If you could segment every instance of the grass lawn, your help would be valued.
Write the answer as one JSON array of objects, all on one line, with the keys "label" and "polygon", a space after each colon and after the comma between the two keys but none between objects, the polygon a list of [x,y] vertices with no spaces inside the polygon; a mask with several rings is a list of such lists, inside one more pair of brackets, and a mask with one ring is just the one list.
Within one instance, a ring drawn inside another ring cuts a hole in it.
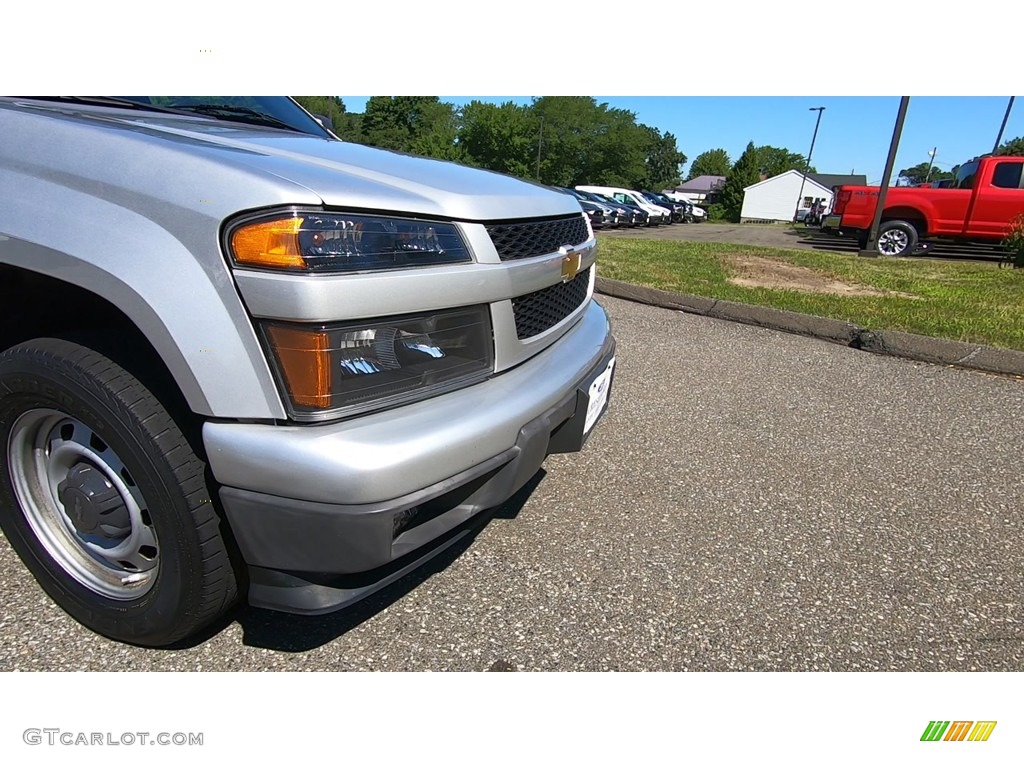
[{"label": "grass lawn", "polygon": [[771,307],[844,320],[875,330],[897,330],[1024,351],[1024,270],[1000,268],[994,263],[950,262],[927,259],[869,259],[841,253],[790,250],[715,243],[673,242],[604,237],[599,242],[598,274],[603,277],[683,293]]}]

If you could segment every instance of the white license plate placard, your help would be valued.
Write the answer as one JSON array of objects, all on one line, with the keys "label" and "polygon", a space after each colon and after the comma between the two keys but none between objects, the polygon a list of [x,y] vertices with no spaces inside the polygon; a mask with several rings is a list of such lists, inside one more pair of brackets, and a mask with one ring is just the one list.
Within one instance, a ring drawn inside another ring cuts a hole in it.
[{"label": "white license plate placard", "polygon": [[605,369],[591,384],[588,391],[588,401],[587,412],[583,430],[584,435],[588,434],[603,412],[607,403],[616,360],[612,358]]}]

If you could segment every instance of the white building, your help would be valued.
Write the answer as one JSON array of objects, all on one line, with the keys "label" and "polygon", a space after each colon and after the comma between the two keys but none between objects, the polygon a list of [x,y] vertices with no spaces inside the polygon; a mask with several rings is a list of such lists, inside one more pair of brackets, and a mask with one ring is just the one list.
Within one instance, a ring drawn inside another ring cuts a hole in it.
[{"label": "white building", "polygon": [[797,209],[797,201],[803,182],[803,191],[799,209],[806,210],[812,207],[815,203],[824,202],[826,209],[831,209],[833,196],[832,189],[825,186],[814,179],[815,174],[808,174],[805,181],[802,172],[790,170],[781,174],[761,181],[745,188],[740,222],[792,222]]}]

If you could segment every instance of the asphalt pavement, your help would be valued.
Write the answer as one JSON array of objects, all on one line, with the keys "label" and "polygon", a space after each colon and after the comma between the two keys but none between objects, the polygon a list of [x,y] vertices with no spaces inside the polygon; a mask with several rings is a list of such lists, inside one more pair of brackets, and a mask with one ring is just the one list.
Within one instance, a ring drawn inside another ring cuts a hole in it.
[{"label": "asphalt pavement", "polygon": [[[599,236],[694,242],[712,242],[769,247],[841,252],[855,254],[860,250],[857,240],[824,232],[815,227],[706,222],[694,224],[675,224],[666,226],[600,230]],[[950,260],[999,261],[1003,255],[996,244],[963,244],[939,241],[929,244],[929,250],[913,257]]]},{"label": "asphalt pavement", "polygon": [[881,356],[813,339],[602,297],[614,321],[619,347],[611,409],[582,453],[550,457],[528,490],[495,513],[466,545],[350,611],[310,619],[242,608],[191,645],[171,650],[140,649],[115,643],[86,632],[51,603],[0,538],[0,670],[811,670],[1020,671],[1024,668],[1024,481],[1024,381]]}]

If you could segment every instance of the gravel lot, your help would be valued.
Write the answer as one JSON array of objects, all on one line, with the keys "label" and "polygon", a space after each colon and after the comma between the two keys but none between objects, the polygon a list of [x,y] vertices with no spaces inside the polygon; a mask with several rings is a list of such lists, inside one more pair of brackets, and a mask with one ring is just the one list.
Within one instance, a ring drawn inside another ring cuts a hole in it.
[{"label": "gravel lot", "polygon": [[83,630],[51,604],[0,538],[0,670],[1004,670],[1024,670],[1024,549],[1022,545],[1021,458],[1024,454],[1024,382],[880,357],[823,342],[605,298],[621,345],[612,409],[582,454],[551,457],[531,490],[497,512],[468,545],[351,611],[308,619],[243,608],[195,645],[174,650],[146,650],[113,643]]}]

